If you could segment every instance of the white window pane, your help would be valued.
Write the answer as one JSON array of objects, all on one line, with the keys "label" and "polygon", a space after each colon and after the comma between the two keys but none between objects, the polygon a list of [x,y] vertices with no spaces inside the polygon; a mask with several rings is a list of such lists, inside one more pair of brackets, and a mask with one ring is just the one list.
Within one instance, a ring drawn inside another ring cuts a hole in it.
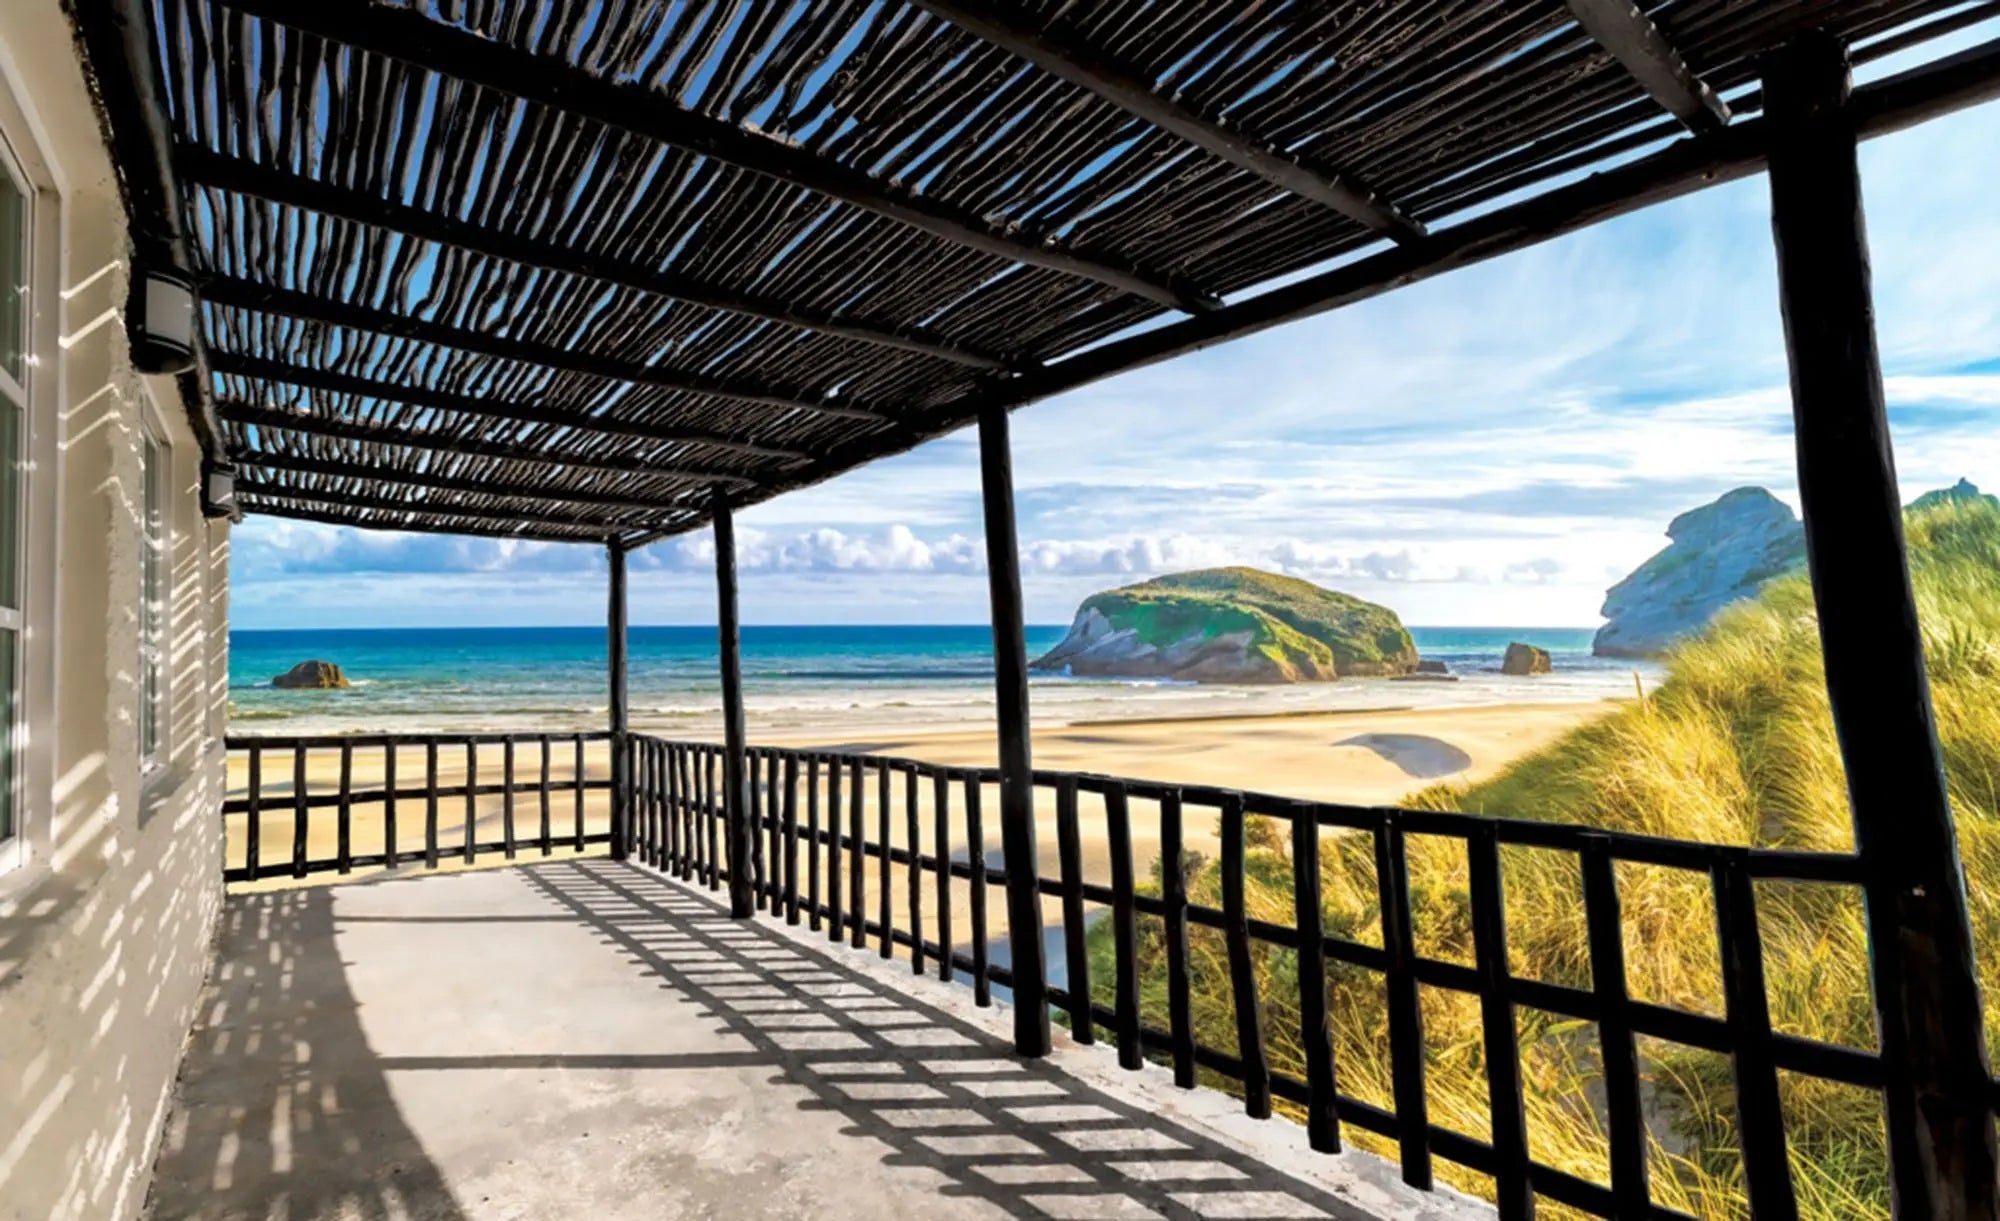
[{"label": "white window pane", "polygon": [[0,842],[10,838],[16,832],[15,815],[15,747],[17,734],[16,665],[17,633],[0,629]]},{"label": "white window pane", "polygon": [[0,395],[0,607],[19,609],[18,590],[18,572],[22,529],[21,460],[22,424],[20,409]]},{"label": "white window pane", "polygon": [[141,754],[150,759],[158,752],[160,735],[161,651],[164,497],[163,449],[149,436],[142,447],[143,522],[144,539],[141,551],[141,681],[139,719]]},{"label": "white window pane", "polygon": [[28,261],[28,229],[29,197],[4,160],[0,158],[0,366],[17,384],[25,381]]}]

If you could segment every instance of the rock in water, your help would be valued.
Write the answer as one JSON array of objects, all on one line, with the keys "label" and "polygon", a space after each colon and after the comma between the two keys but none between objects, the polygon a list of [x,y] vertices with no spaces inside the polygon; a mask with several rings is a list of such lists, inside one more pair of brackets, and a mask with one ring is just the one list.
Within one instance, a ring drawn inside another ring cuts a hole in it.
[{"label": "rock in water", "polygon": [[337,664],[316,660],[308,660],[300,663],[285,673],[271,680],[271,685],[276,688],[289,689],[332,689],[349,688],[351,684]]},{"label": "rock in water", "polygon": [[1090,677],[1162,678],[1197,682],[1276,683],[1330,679],[1347,675],[1396,675],[1411,672],[1419,661],[1413,642],[1394,611],[1294,578],[1238,567],[1185,572],[1098,594],[1083,601],[1066,638],[1032,667]]},{"label": "rock in water", "polygon": [[1418,661],[1414,671],[1421,674],[1444,675],[1450,672],[1444,661],[1427,659]]},{"label": "rock in water", "polygon": [[1523,676],[1548,673],[1552,671],[1550,654],[1545,649],[1519,642],[1512,642],[1508,646],[1503,657],[1501,670],[1504,675]]},{"label": "rock in water", "polygon": [[1609,621],[1596,633],[1592,651],[1598,656],[1647,657],[1660,655],[1676,641],[1701,629],[1722,607],[1754,595],[1765,582],[1801,564],[1805,555],[1803,529],[1791,509],[1759,486],[1733,489],[1712,503],[1681,514],[1666,529],[1672,543],[1608,590],[1601,614]]}]

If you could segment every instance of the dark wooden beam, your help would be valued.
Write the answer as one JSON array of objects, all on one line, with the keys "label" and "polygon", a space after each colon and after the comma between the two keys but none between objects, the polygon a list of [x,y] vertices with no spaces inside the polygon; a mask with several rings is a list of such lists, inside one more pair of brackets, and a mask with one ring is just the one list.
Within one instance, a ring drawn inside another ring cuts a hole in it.
[{"label": "dark wooden beam", "polygon": [[732,510],[727,500],[719,494],[712,500],[711,517],[714,530],[720,679],[723,713],[724,745],[723,768],[731,917],[748,920],[756,912],[751,868],[755,831],[751,818],[751,803],[745,756],[747,733],[742,689],[740,633],[735,542]]},{"label": "dark wooden beam", "polygon": [[1086,253],[1001,228],[954,205],[884,181],[786,141],[692,111],[645,85],[608,80],[561,62],[438,22],[416,11],[373,0],[304,5],[292,0],[227,0],[237,10],[438,73],[573,114],[840,201],[965,248],[1100,283],[1171,308],[1197,312],[1219,307],[1219,299],[1187,281],[1115,256]]},{"label": "dark wooden beam", "polygon": [[1896,132],[1965,108],[2000,99],[2000,39],[1992,39],[1967,48],[1960,52],[1873,82],[1854,90],[1847,112],[1856,134],[1864,139]]},{"label": "dark wooden beam", "polygon": [[2000,17],[2000,0],[1980,0],[1965,7],[1947,12],[1928,21],[1904,25],[1888,36],[1872,38],[1863,45],[1850,47],[1850,62],[1856,66],[1873,62],[1918,45]]},{"label": "dark wooden beam", "polygon": [[654,366],[567,347],[454,326],[228,276],[213,276],[204,282],[200,296],[205,302],[300,320],[370,332],[555,369],[692,394],[822,414],[847,414],[858,409],[879,417],[882,413],[863,406],[836,402],[802,391]]},{"label": "dark wooden beam", "polygon": [[[332,508],[413,514],[431,518],[460,518],[590,529],[598,539],[636,530],[678,530],[690,528],[685,518],[668,527],[661,527],[643,520],[646,515],[612,510],[591,510],[557,505],[541,506],[530,509],[420,501],[368,492],[333,492],[319,489],[291,487],[246,475],[238,479],[237,491],[266,505],[279,502],[300,502],[326,505]],[[269,508],[259,507],[255,512],[269,512]]]},{"label": "dark wooden beam", "polygon": [[1312,166],[1264,141],[1159,94],[1144,76],[1119,63],[1082,39],[1020,9],[1012,0],[911,0],[917,6],[1055,76],[1087,90],[1168,133],[1296,195],[1318,202],[1373,230],[1403,242],[1421,236],[1425,229],[1392,203],[1337,172]]},{"label": "dark wooden beam", "polygon": [[1977,961],[1909,569],[1875,331],[1855,131],[1847,115],[1849,72],[1843,49],[1829,37],[1802,38],[1768,63],[1765,76],[1766,114],[1775,131],[1769,161],[1772,214],[1793,397],[1802,514],[1833,720],[1841,750],[1862,870],[1889,1150],[1892,1210],[1897,1217],[1993,1221],[2000,1213],[1992,1070],[1987,1056]]},{"label": "dark wooden beam", "polygon": [[1029,715],[1029,699],[1023,604],[1014,502],[1008,413],[996,406],[979,417],[979,442],[995,668],[996,709],[1001,779],[1001,824],[1013,997],[1015,1049],[1022,1056],[1045,1057],[1052,1047],[1047,997],[1046,949],[1042,922]]},{"label": "dark wooden beam", "polygon": [[211,357],[213,372],[269,383],[281,383],[324,392],[352,395],[432,410],[668,442],[705,445],[753,456],[796,462],[807,456],[800,451],[757,444],[724,434],[694,429],[680,429],[615,417],[585,414],[584,410],[502,403],[484,398],[408,387],[400,384],[225,352],[214,352]]},{"label": "dark wooden beam", "polygon": [[[1113,340],[962,400],[939,431],[910,438],[911,445],[969,423],[984,402],[1000,399],[1017,406],[1077,389],[1081,386],[1344,307],[1720,184],[1742,179],[1763,170],[1774,138],[1769,121],[1759,116],[1699,137],[1684,138],[1659,152],[1427,235],[1422,239],[1242,300],[1210,315],[1177,321],[1125,339]],[[1941,115],[2000,98],[2000,38],[1936,62],[1858,88],[1845,115],[1860,139],[1890,133]]]},{"label": "dark wooden beam", "polygon": [[219,401],[218,414],[223,420],[244,425],[353,440],[370,444],[520,462],[554,470],[592,471],[641,476],[668,475],[740,486],[755,486],[755,479],[740,472],[676,460],[654,461],[639,458],[578,456],[538,445],[485,440],[476,435],[460,437],[433,431],[372,424],[328,415],[267,408],[228,398]]},{"label": "dark wooden beam", "polygon": [[1646,92],[1695,133],[1710,132],[1727,124],[1732,116],[1727,105],[1697,76],[1656,24],[1631,0],[1565,0],[1570,11],[1584,31],[1627,70]]},{"label": "dark wooden beam", "polygon": [[[338,478],[354,478],[368,483],[405,485],[494,497],[548,501],[563,504],[594,505],[645,513],[674,512],[684,507],[681,503],[643,498],[624,493],[604,492],[565,486],[544,486],[396,468],[387,465],[293,455],[259,450],[244,450],[230,455],[238,466]],[[562,471],[550,463],[549,475],[559,479]],[[705,480],[684,479],[699,484]]]},{"label": "dark wooden beam", "polygon": [[708,308],[988,370],[1002,369],[1006,362],[996,355],[975,352],[914,327],[899,328],[730,289],[652,267],[599,255],[572,246],[536,240],[290,172],[220,154],[204,147],[184,144],[177,149],[176,165],[186,181],[399,233],[485,256],[619,285]]},{"label": "dark wooden beam", "polygon": [[[284,498],[268,499],[258,494],[244,493],[239,489],[247,511],[257,515],[376,531],[436,534],[463,537],[481,537],[530,540],[548,542],[601,544],[603,534],[578,535],[536,524],[520,525],[443,524],[438,520],[422,516],[412,521],[384,522],[370,520],[355,510],[338,507],[314,509]],[[306,503],[326,503],[307,498]]]},{"label": "dark wooden beam", "polygon": [[633,804],[629,750],[627,631],[628,611],[626,549],[615,539],[607,544],[608,569],[607,640],[607,665],[609,685],[609,728],[611,735],[612,801],[611,858],[620,861],[628,859],[630,848],[629,837]]}]

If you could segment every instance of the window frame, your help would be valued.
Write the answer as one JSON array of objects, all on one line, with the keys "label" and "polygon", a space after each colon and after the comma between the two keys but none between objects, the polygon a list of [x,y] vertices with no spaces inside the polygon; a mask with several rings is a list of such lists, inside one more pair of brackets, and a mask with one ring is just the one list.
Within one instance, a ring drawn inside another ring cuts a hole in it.
[{"label": "window frame", "polygon": [[62,592],[58,562],[66,530],[60,509],[64,488],[62,407],[69,365],[64,359],[62,278],[70,250],[70,177],[51,151],[57,144],[21,83],[24,79],[9,45],[0,41],[0,139],[20,180],[30,193],[30,237],[28,241],[28,354],[22,440],[22,539],[18,561],[22,655],[14,668],[14,834],[0,844],[0,902],[27,895],[53,866],[56,855],[56,726],[61,713],[56,668],[62,633]]},{"label": "window frame", "polygon": [[31,495],[35,475],[32,449],[36,408],[36,310],[42,306],[42,243],[37,240],[43,223],[44,197],[14,149],[4,116],[0,114],[0,173],[23,195],[22,250],[25,287],[20,318],[22,365],[20,380],[0,364],[0,411],[16,412],[14,449],[13,504],[0,507],[13,520],[15,533],[11,546],[13,606],[0,605],[0,632],[10,636],[11,657],[6,668],[11,689],[0,693],[0,709],[7,713],[0,727],[6,738],[0,777],[8,820],[0,839],[0,874],[11,872],[26,862],[29,825],[27,812],[24,757],[28,741],[27,723],[30,709],[27,668],[34,651],[27,647],[31,577],[29,559]]},{"label": "window frame", "polygon": [[[173,603],[174,468],[175,448],[158,401],[149,382],[141,399],[138,430],[140,470],[135,500],[138,509],[140,554],[138,599],[137,682],[138,705],[135,709],[136,742],[142,786],[154,786],[168,771],[173,752],[171,622]],[[152,742],[145,741],[150,727]]]},{"label": "window frame", "polygon": [[12,835],[0,843],[0,902],[28,893],[52,867],[54,857],[56,738],[61,709],[57,680],[61,611],[59,556],[66,531],[59,508],[65,491],[62,412],[68,369],[63,354],[64,301],[62,279],[69,248],[71,188],[65,168],[50,152],[56,145],[27,93],[11,47],[0,41],[0,144],[30,196],[28,271],[26,396],[20,452],[22,541],[17,557],[20,656],[16,659]]}]

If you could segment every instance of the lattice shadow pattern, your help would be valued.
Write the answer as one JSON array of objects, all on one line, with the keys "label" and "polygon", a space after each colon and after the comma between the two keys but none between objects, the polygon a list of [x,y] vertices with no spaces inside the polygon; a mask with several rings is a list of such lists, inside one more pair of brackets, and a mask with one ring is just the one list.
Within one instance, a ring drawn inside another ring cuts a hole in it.
[{"label": "lattice shadow pattern", "polygon": [[835,1111],[851,1122],[851,1133],[871,1137],[893,1148],[891,1163],[932,1167],[951,1179],[947,1194],[977,1196],[1026,1215],[1072,1218],[1159,1216],[1177,1218],[1319,1217],[1364,1218],[1355,1207],[1195,1132],[1166,1123],[1047,1064],[1013,1057],[1005,1040],[798,946],[766,926],[732,920],[712,901],[650,872],[604,860],[528,866],[525,872],[550,901],[589,924],[646,971],[705,1010],[780,1066],[777,1080],[811,1090],[810,1106]]}]

